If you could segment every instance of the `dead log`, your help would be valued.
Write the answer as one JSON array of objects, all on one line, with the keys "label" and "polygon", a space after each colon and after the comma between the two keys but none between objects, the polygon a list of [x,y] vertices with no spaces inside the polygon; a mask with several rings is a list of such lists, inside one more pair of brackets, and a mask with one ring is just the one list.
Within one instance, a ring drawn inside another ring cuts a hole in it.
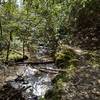
[{"label": "dead log", "polygon": [[28,64],[32,65],[45,64],[50,64],[55,62],[53,61],[43,61],[41,62],[19,62],[16,64]]},{"label": "dead log", "polygon": [[32,68],[34,68],[42,72],[54,74],[57,74],[62,72],[65,73],[67,72],[66,69],[53,69],[45,67],[38,67],[32,66]]},{"label": "dead log", "polygon": [[[43,67],[38,68],[42,70],[43,69],[44,70],[53,71],[62,72],[66,72],[66,69],[54,69]],[[36,68],[36,67],[35,66],[35,68]]]},{"label": "dead log", "polygon": [[54,74],[58,74],[58,72],[56,71],[49,70],[41,69],[37,69],[40,71],[46,73]]},{"label": "dead log", "polygon": [[7,61],[9,62],[4,62],[5,64],[12,65],[17,65],[24,64],[29,65],[33,65],[46,64],[51,64],[55,62],[53,61],[49,61],[37,62],[19,62]]}]

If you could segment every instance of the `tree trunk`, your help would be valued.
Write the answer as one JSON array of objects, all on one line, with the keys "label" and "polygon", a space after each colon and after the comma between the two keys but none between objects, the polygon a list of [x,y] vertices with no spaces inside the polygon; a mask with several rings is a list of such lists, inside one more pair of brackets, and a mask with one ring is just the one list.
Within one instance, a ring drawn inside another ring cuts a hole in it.
[{"label": "tree trunk", "polygon": [[2,38],[2,26],[1,17],[0,19],[0,32]]},{"label": "tree trunk", "polygon": [[9,59],[10,47],[10,40],[7,46],[7,50],[6,61],[10,60]]},{"label": "tree trunk", "polygon": [[23,57],[24,59],[25,51],[25,41],[23,39]]},{"label": "tree trunk", "polygon": [[10,46],[12,38],[12,33],[10,31],[9,39],[7,47],[7,50],[6,61],[10,60],[9,59],[10,50]]}]

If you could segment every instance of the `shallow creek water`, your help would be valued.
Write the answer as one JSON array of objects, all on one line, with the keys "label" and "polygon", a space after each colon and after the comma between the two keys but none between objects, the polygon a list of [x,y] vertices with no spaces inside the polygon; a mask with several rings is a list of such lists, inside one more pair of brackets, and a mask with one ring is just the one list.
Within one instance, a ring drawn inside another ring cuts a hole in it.
[{"label": "shallow creek water", "polygon": [[[28,88],[24,93],[23,92],[24,96],[26,96],[27,100],[31,100],[34,96],[41,97],[39,96],[44,96],[47,90],[51,89],[52,87],[51,82],[52,78],[56,75],[54,74],[47,73],[41,72],[40,72],[36,69],[35,69],[28,65],[29,66],[23,65],[19,65],[21,66],[9,66],[8,69],[5,70],[5,74],[2,75],[6,75],[2,77],[3,82],[5,79],[5,81],[10,83],[14,88],[18,89],[23,87],[27,87],[30,86],[30,88]],[[42,67],[51,68],[55,68],[55,65],[53,64],[48,64],[44,65],[41,64],[34,67]],[[23,76],[24,80],[24,82],[22,81],[15,81],[15,79],[19,76]],[[9,70],[8,72],[6,71]]]},{"label": "shallow creek water", "polygon": [[[2,68],[4,68],[0,70],[0,85],[4,84],[5,82],[9,82],[14,88],[18,89],[23,87],[27,87],[30,86],[30,88],[29,88],[23,93],[26,99],[27,100],[34,100],[33,97],[35,96],[39,97],[44,96],[47,91],[48,90],[52,88],[51,81],[56,75],[57,74],[48,73],[40,72],[39,70],[32,68],[33,67],[28,65],[22,64],[21,65],[15,66],[5,66],[7,67],[3,66]],[[41,61],[45,61],[45,59],[43,59],[45,55],[46,49],[44,47],[40,46],[36,54],[37,58]],[[33,66],[37,68],[39,67],[42,67],[54,69],[56,68],[54,64],[40,64],[38,65]],[[16,78],[18,78],[18,75],[20,79],[20,75],[21,76],[23,77],[25,82],[21,81],[15,81]],[[49,59],[50,61],[50,56],[48,60],[47,59],[46,57],[47,62]]]}]

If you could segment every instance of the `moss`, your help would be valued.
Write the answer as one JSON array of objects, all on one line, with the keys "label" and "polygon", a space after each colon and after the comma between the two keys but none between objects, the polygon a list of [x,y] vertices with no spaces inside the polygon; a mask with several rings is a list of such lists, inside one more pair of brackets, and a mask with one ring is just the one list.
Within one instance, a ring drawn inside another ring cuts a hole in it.
[{"label": "moss", "polygon": [[52,84],[58,83],[56,82],[61,79],[64,83],[65,82],[70,78],[67,77],[67,73],[63,73],[63,72],[59,74],[52,80]]},{"label": "moss", "polygon": [[14,52],[10,52],[9,59],[9,61],[14,60],[16,60],[23,57],[24,56]]},{"label": "moss", "polygon": [[86,58],[85,59],[89,65],[93,66],[94,67],[99,67],[100,65],[100,52],[98,51],[90,51],[86,52],[82,55]]},{"label": "moss", "polygon": [[56,64],[58,68],[66,68],[71,65],[73,64],[75,67],[77,64],[77,60],[78,62],[76,54],[72,51],[70,50],[65,50],[57,52],[55,56],[56,58]]},{"label": "moss", "polygon": [[9,58],[9,60],[18,59],[18,58],[22,58],[23,56],[16,53],[10,53]]},{"label": "moss", "polygon": [[61,98],[62,96],[60,95],[64,94],[64,91],[61,89],[58,90],[54,89],[52,90],[50,90],[46,93],[45,98],[47,100],[61,100]]},{"label": "moss", "polygon": [[[20,52],[18,55],[18,53],[11,51],[10,52],[8,61],[9,59],[9,61],[13,60],[18,59],[23,57],[23,54],[22,56]],[[1,55],[0,56],[0,61],[5,61],[7,53],[7,51],[3,51]]]},{"label": "moss", "polygon": [[44,97],[40,97],[39,100],[45,100],[45,98]]},{"label": "moss", "polygon": [[[62,73],[64,72],[58,74],[52,81],[52,83],[54,87],[53,89],[47,92],[45,96],[46,100],[57,100],[61,100],[64,95],[66,94],[65,91],[66,83],[70,81],[71,79],[75,74],[75,72],[77,68],[72,65],[70,65],[69,68],[68,67],[66,73]],[[51,98],[52,99],[50,99],[50,98]]]}]

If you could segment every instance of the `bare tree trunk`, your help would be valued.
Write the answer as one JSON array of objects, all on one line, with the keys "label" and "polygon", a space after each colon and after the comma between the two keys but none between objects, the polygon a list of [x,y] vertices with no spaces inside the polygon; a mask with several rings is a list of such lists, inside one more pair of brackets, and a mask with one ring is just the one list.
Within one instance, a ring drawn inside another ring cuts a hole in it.
[{"label": "bare tree trunk", "polygon": [[9,59],[10,47],[10,40],[7,46],[7,50],[6,61],[10,60]]},{"label": "bare tree trunk", "polygon": [[10,60],[9,59],[10,50],[10,46],[12,39],[12,33],[10,31],[9,39],[7,47],[7,50],[6,61]]},{"label": "bare tree trunk", "polygon": [[25,41],[23,39],[23,57],[24,59],[25,51]]},{"label": "bare tree trunk", "polygon": [[[2,38],[2,20],[0,15],[0,32]],[[0,6],[1,4],[1,0],[0,1]]]},{"label": "bare tree trunk", "polygon": [[36,52],[35,51],[32,47],[32,44],[28,43],[27,44],[27,49],[29,56],[29,60],[32,61],[36,61],[37,60],[36,56]]},{"label": "bare tree trunk", "polygon": [[0,28],[1,38],[2,36],[2,26],[1,17],[0,19]]}]

